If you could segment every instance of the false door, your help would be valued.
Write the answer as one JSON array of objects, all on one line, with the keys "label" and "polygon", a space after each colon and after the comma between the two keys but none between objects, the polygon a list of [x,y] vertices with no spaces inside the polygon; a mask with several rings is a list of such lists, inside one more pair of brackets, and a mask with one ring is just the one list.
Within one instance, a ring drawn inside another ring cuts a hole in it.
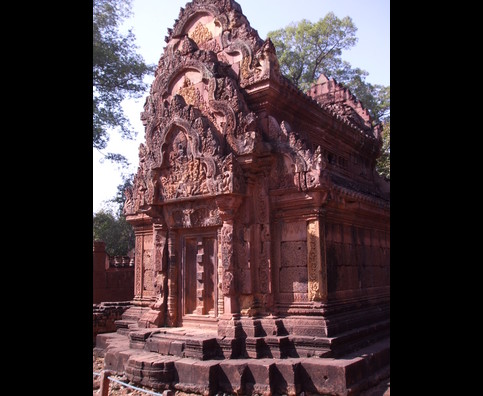
[{"label": "false door", "polygon": [[183,237],[182,277],[181,282],[182,288],[181,297],[182,320],[184,325],[196,319],[205,320],[211,318],[215,319],[217,315],[217,293],[216,289],[217,281],[217,272],[216,268],[217,256],[217,244],[216,233],[198,235],[187,235]]}]

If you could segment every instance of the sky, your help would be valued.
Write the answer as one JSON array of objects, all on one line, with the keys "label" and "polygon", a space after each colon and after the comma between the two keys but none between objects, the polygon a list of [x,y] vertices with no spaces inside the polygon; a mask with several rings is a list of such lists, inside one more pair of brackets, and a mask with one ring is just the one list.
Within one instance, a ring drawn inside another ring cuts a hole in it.
[{"label": "sky", "polygon": [[[390,85],[390,0],[236,0],[240,5],[252,28],[256,29],[261,38],[265,39],[269,31],[282,28],[291,23],[306,19],[315,22],[322,18],[329,12],[333,12],[340,19],[349,15],[357,28],[356,34],[358,41],[354,47],[342,53],[342,59],[349,62],[352,66],[366,70],[369,74],[365,80],[373,84]],[[138,147],[144,140],[144,128],[140,120],[140,116],[146,97],[149,93],[149,87],[145,95],[138,99],[124,100],[123,105],[124,111],[137,135],[136,140],[121,140],[116,133],[112,133],[107,147],[104,152],[120,153],[127,157],[131,165],[126,170],[108,161],[102,162],[102,155],[93,148],[93,213],[99,211],[117,192],[117,186],[122,183],[122,175],[136,173],[138,164]],[[164,39],[167,34],[167,29],[173,27],[181,7],[185,7],[187,0],[133,0],[132,16],[124,22],[123,29],[131,28],[136,38],[139,53],[148,64],[157,64],[166,46]],[[146,77],[145,82],[150,86],[154,78],[154,72],[152,76]]]}]

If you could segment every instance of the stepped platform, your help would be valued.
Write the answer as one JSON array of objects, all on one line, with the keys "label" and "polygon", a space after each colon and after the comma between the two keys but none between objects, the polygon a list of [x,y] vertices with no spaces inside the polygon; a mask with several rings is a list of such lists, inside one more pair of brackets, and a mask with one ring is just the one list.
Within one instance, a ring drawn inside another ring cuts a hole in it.
[{"label": "stepped platform", "polygon": [[311,339],[294,341],[291,336],[267,336],[238,339],[218,336],[216,331],[211,332],[194,328],[139,328],[134,321],[124,320],[117,323],[119,329],[114,333],[98,334],[96,342],[95,355],[104,357],[105,368],[114,373],[125,374],[128,380],[136,384],[150,387],[158,391],[170,390],[203,395],[228,394],[251,395],[298,395],[303,392],[307,395],[356,395],[389,377],[389,337],[384,338],[366,347],[336,358],[324,356],[324,348],[318,349],[323,344],[322,340]]}]

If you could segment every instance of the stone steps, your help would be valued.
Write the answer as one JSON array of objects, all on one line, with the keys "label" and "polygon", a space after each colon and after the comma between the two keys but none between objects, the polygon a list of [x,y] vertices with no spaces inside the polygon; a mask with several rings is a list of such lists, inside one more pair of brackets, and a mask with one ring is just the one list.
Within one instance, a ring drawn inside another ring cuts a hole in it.
[{"label": "stone steps", "polygon": [[99,345],[105,345],[105,368],[120,373],[125,373],[128,381],[150,387],[159,391],[168,389],[205,395],[212,395],[220,393],[279,395],[295,395],[300,393],[313,394],[348,395],[355,394],[373,385],[383,377],[389,375],[389,339],[385,339],[358,353],[343,359],[308,357],[291,358],[231,359],[216,359],[200,360],[195,358],[161,354],[157,352],[138,349],[129,347],[130,341],[124,336],[118,334],[114,336],[100,335]]},{"label": "stone steps", "polygon": [[270,358],[311,357],[329,357],[331,353],[330,348],[331,340],[326,338],[295,336],[272,336],[248,337],[241,339],[211,335],[172,334],[163,332],[158,329],[148,328],[149,329],[138,328],[128,331],[127,335],[130,341],[130,348],[140,349],[165,355],[194,358],[200,360],[204,360],[222,358],[226,359],[249,358],[259,359]]},{"label": "stone steps", "polygon": [[303,335],[256,335],[236,338],[227,336],[218,336],[216,332],[202,331],[196,328],[140,328],[135,320],[116,320],[117,334],[128,336],[131,348],[155,352],[159,354],[193,358],[203,360],[222,358],[228,359],[245,358],[261,359],[266,358],[329,357],[337,357],[358,349],[387,336],[389,325],[389,321],[356,329],[340,334],[336,337],[318,337]]}]

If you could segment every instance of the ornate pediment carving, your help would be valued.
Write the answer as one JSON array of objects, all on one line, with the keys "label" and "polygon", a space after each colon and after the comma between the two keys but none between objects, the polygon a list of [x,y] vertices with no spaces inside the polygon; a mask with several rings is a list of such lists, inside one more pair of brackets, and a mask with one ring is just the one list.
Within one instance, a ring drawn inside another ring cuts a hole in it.
[{"label": "ornate pediment carving", "polygon": [[348,123],[356,126],[368,134],[374,134],[372,126],[372,118],[367,110],[363,107],[361,102],[346,88],[340,84],[333,78],[329,79],[322,73],[316,83],[310,88],[309,93],[322,107],[339,116]]},{"label": "ornate pediment carving", "polygon": [[299,133],[295,132],[285,120],[279,125],[275,117],[269,116],[268,138],[277,153],[275,166],[271,170],[270,187],[274,189],[287,189],[296,187],[300,192],[323,187],[328,188],[328,178],[325,172],[327,161],[319,145],[314,149],[307,146],[306,142],[300,137]]}]

